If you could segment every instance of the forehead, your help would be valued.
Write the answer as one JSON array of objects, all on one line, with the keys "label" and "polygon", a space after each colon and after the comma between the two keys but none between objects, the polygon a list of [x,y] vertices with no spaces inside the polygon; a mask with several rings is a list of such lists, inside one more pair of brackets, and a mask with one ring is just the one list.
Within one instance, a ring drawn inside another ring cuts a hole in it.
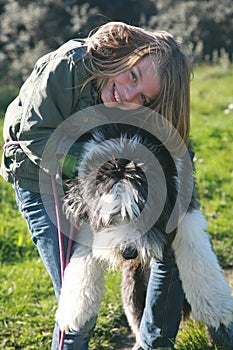
[{"label": "forehead", "polygon": [[149,54],[145,56],[138,61],[135,65],[136,66],[142,67],[140,68],[143,69],[149,69],[147,68],[154,70],[158,71],[157,70],[156,65],[155,61],[156,62],[154,55],[149,55]]}]

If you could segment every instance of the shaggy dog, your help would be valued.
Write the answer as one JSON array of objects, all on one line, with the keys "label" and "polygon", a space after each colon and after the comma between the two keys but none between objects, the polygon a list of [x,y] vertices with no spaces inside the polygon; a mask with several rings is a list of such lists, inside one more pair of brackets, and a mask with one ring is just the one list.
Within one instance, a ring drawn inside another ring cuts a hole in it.
[{"label": "shaggy dog", "polygon": [[[138,128],[121,124],[100,126],[78,140],[82,148],[75,178],[67,182],[67,188],[64,200],[64,212],[74,226],[80,226],[75,240],[77,241],[69,264],[66,269],[56,317],[61,330],[78,330],[92,317],[97,315],[104,292],[104,274],[106,266],[113,268],[120,267],[122,271],[122,296],[125,310],[128,321],[137,339],[140,340],[139,327],[144,305],[151,260],[154,257],[161,260],[167,245],[172,245],[186,298],[191,307],[193,316],[196,320],[205,322],[213,339],[219,344],[226,342],[232,349],[232,318],[233,304],[230,287],[226,283],[206,232],[206,222],[200,210],[195,194],[195,185],[193,180],[192,151],[188,150],[186,156],[174,156],[163,143],[148,132]],[[191,164],[187,174],[185,161]]]}]

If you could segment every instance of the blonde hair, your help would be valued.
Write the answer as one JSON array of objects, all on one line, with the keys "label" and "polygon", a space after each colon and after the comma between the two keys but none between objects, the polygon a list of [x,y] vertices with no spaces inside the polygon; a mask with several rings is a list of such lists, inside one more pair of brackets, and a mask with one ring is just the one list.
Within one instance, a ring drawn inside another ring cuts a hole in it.
[{"label": "blonde hair", "polygon": [[153,102],[148,106],[167,119],[177,130],[185,143],[188,144],[190,128],[190,75],[191,71],[188,59],[180,49],[179,44],[170,34],[164,31],[157,31],[153,32],[147,31],[139,27],[132,26],[121,22],[110,22],[100,27],[96,32],[90,34],[86,40],[87,48],[87,52],[90,58],[90,66],[91,76],[89,81],[95,79],[97,84],[97,88],[100,92],[108,78],[121,73],[130,69],[141,59],[146,55],[150,55],[154,58],[160,80],[161,86],[159,94]]}]

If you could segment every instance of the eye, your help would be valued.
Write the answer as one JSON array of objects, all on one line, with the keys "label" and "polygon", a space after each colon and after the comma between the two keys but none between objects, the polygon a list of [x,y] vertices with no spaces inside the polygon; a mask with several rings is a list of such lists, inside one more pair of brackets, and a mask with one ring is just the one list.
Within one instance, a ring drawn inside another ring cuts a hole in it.
[{"label": "eye", "polygon": [[[140,98],[141,100],[143,105],[144,105],[148,102],[146,96],[144,94],[140,94]],[[131,73],[131,76],[135,84],[138,80],[137,77],[137,76],[133,71],[129,72]]]},{"label": "eye", "polygon": [[132,71],[131,72],[131,76],[134,82],[137,82],[137,78],[136,74]]},{"label": "eye", "polygon": [[144,105],[147,103],[147,97],[146,99],[145,95],[141,94],[140,96],[142,101]]}]

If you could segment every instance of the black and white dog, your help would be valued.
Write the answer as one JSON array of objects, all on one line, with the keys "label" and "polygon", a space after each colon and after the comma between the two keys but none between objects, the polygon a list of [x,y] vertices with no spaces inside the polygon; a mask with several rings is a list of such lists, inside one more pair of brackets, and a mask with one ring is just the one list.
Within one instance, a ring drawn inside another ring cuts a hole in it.
[{"label": "black and white dog", "polygon": [[130,325],[138,341],[140,342],[139,327],[143,310],[151,260],[154,257],[161,259],[168,246],[172,246],[186,298],[191,307],[193,316],[196,320],[205,322],[214,338],[220,343],[226,341],[232,349],[233,341],[231,335],[233,304],[230,287],[226,283],[206,232],[206,221],[200,210],[195,194],[195,185],[193,180],[192,151],[187,151],[186,155],[177,156],[157,138],[147,131],[124,124],[112,124],[96,128],[79,140],[82,146],[75,179],[67,181],[67,191],[64,200],[64,212],[74,226],[80,226],[71,260],[65,271],[65,276],[56,316],[61,330],[78,330],[93,316],[97,316],[104,291],[104,275],[106,266],[122,269],[122,296],[126,314]]}]

